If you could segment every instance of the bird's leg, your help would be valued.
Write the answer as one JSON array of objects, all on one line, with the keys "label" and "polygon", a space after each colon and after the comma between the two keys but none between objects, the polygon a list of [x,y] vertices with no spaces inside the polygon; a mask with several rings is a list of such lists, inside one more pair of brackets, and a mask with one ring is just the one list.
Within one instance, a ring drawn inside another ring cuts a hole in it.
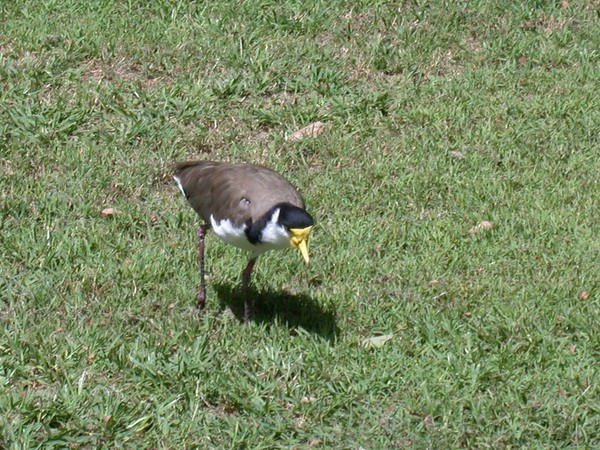
[{"label": "bird's leg", "polygon": [[210,226],[205,224],[199,226],[198,231],[199,245],[198,243],[199,255],[198,260],[199,264],[200,276],[200,282],[198,295],[197,300],[197,307],[202,310],[205,306],[206,297],[205,284],[204,254],[204,239],[205,235],[210,228]]},{"label": "bird's leg", "polygon": [[249,260],[247,265],[242,274],[242,294],[244,301],[244,322],[249,322],[252,314],[252,301],[249,296],[248,290],[250,282],[251,274],[257,258],[256,257]]}]

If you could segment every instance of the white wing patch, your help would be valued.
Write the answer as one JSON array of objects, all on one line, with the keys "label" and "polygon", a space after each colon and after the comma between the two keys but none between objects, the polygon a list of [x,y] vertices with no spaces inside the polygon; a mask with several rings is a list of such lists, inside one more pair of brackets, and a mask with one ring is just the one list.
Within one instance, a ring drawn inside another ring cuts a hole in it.
[{"label": "white wing patch", "polygon": [[175,176],[173,177],[177,184],[179,188],[185,197],[187,198],[187,195],[181,183],[181,181],[179,177],[177,176]]},{"label": "white wing patch", "polygon": [[248,225],[244,224],[240,227],[235,227],[229,219],[225,219],[220,221],[215,220],[214,216],[211,215],[210,219],[212,228],[216,235],[224,241],[229,244],[248,251],[252,252],[256,249],[248,240],[245,231]]}]

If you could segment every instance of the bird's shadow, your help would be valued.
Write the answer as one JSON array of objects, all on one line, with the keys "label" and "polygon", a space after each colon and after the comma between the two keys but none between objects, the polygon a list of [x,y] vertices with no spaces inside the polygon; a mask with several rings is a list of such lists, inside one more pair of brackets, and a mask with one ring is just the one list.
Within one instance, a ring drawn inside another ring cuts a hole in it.
[{"label": "bird's shadow", "polygon": [[[291,330],[303,329],[310,333],[316,334],[330,342],[334,342],[339,330],[336,323],[336,312],[326,309],[308,295],[302,294],[292,294],[286,291],[256,290],[250,287],[249,294],[253,300],[252,322],[272,324],[276,319],[282,322]],[[229,308],[238,320],[243,321],[244,311],[244,302],[240,290],[228,284],[217,284],[213,286],[219,299],[221,308]]]}]

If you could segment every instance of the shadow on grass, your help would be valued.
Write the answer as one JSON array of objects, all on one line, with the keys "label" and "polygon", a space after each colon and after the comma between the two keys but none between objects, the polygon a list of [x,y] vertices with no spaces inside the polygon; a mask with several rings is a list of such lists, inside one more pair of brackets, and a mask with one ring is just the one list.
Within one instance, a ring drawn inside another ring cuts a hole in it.
[{"label": "shadow on grass", "polygon": [[[254,300],[252,321],[256,323],[271,323],[277,318],[292,330],[300,327],[310,333],[314,333],[333,343],[339,331],[336,322],[336,315],[335,311],[326,310],[309,296],[302,294],[296,295],[283,291],[260,291],[250,288],[250,296]],[[239,320],[243,321],[244,302],[239,287],[226,284],[213,285],[219,299],[222,308],[228,307]]]}]

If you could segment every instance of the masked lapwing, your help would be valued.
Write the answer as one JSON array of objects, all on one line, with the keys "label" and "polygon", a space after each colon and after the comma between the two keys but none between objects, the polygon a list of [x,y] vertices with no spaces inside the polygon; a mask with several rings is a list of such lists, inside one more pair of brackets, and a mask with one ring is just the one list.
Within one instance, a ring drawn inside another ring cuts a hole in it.
[{"label": "masked lapwing", "polygon": [[197,301],[198,307],[203,309],[206,300],[204,262],[204,237],[210,228],[225,242],[249,252],[249,260],[242,274],[242,294],[244,301],[244,320],[249,321],[253,304],[248,293],[252,270],[258,256],[270,250],[289,248],[298,248],[306,263],[309,263],[308,238],[314,224],[313,218],[304,208],[304,202],[296,188],[275,171],[258,165],[239,163],[224,163],[209,161],[184,161],[175,163],[174,179],[192,207],[204,222],[198,228],[199,248],[200,283]]}]

